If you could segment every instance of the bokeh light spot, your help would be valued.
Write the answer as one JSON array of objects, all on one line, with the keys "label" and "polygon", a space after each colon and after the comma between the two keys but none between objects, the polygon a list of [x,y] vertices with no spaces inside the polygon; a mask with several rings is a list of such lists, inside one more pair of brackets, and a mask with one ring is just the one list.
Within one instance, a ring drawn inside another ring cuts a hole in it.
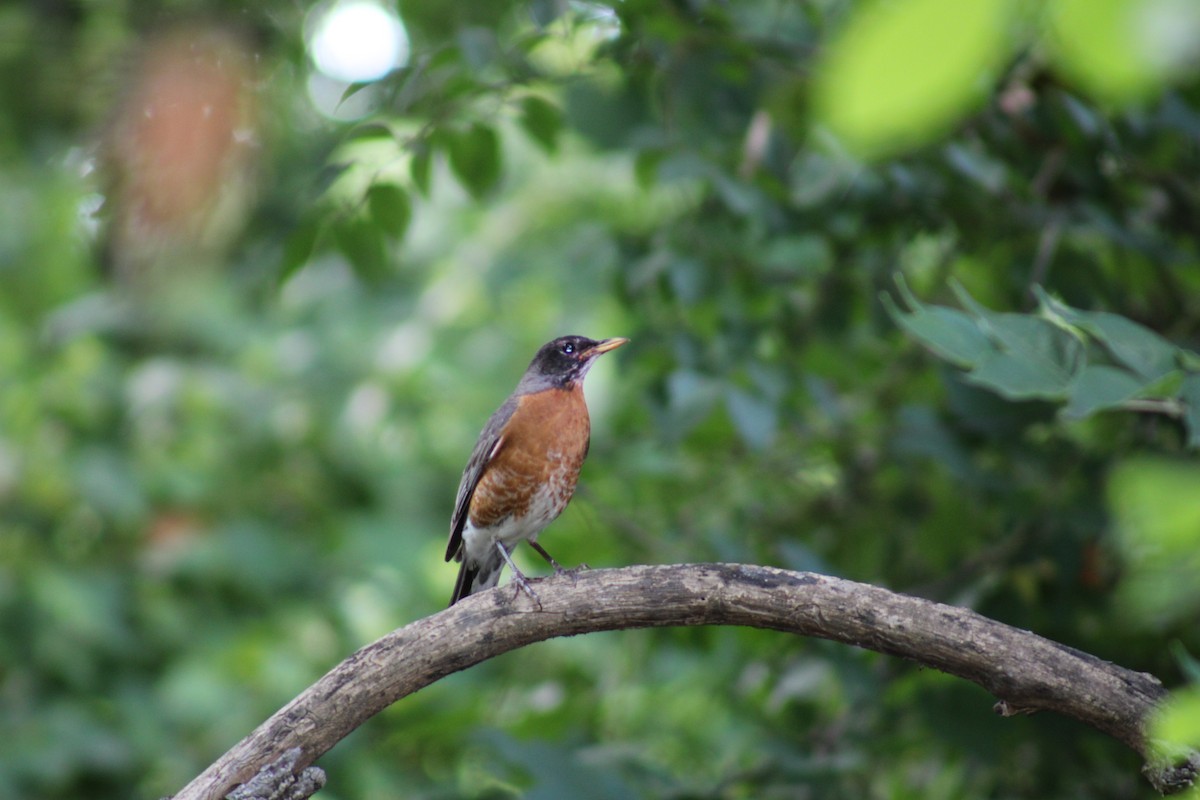
[{"label": "bokeh light spot", "polygon": [[327,77],[346,82],[365,82],[379,79],[393,69],[407,62],[410,48],[406,29],[397,13],[369,0],[347,0],[315,11],[309,42],[309,53],[317,69]]}]

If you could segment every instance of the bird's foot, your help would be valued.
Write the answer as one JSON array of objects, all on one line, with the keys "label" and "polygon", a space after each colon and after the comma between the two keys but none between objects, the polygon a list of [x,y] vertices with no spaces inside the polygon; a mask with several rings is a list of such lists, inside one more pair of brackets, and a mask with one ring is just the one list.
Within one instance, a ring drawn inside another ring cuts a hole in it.
[{"label": "bird's foot", "polygon": [[582,564],[574,568],[569,569],[565,568],[558,562],[543,548],[535,541],[530,540],[528,544],[537,552],[550,564],[554,571],[556,576],[567,575],[576,575],[579,571],[590,568],[586,564]]},{"label": "bird's foot", "polygon": [[539,611],[543,608],[540,598],[531,586],[529,581],[512,560],[507,549],[503,544],[497,540],[496,544],[498,551],[510,569],[513,576],[511,582],[516,585],[513,597],[514,603],[522,590],[537,606]]},{"label": "bird's foot", "polygon": [[521,572],[514,572],[511,582],[515,587],[513,597],[514,603],[523,591],[536,605],[539,611],[542,610],[542,604],[539,596],[533,588],[529,580]]},{"label": "bird's foot", "polygon": [[567,569],[561,568],[561,567],[556,570],[556,575],[565,575],[575,581],[579,575],[583,572],[591,569],[589,565],[585,563],[581,563],[575,567]]}]

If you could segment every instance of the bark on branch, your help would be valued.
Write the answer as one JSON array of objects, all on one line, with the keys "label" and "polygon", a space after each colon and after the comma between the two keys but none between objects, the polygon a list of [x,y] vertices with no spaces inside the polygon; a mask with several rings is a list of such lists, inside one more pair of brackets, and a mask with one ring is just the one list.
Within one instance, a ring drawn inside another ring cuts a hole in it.
[{"label": "bark on branch", "polygon": [[542,606],[504,586],[471,597],[442,612],[407,625],[356,652],[251,733],[176,795],[174,800],[218,800],[284,756],[301,771],[374,714],[394,702],[447,675],[522,646],[555,637],[605,630],[685,625],[742,625],[828,639],[912,660],[977,683],[997,697],[996,712],[1006,715],[1046,710],[1076,718],[1120,740],[1147,759],[1146,775],[1161,792],[1179,791],[1194,782],[1200,757],[1175,765],[1154,764],[1142,731],[1149,714],[1166,694],[1162,684],[1152,675],[1130,671],[1069,647],[989,619],[974,612],[824,575],[737,564],[694,564],[595,570],[536,582]]}]

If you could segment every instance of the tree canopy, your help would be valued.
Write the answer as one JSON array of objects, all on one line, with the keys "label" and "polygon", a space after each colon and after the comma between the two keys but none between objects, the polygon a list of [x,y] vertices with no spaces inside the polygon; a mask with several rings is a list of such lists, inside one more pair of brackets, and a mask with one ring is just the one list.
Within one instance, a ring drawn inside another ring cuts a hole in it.
[{"label": "tree canopy", "polygon": [[[332,5],[183,0],[167,4],[16,4],[0,9],[0,271],[0,728],[0,799],[168,795],[356,647],[445,606],[455,573],[442,559],[457,480],[479,429],[543,342],[564,333],[631,338],[588,378],[594,438],[576,499],[540,540],[560,562],[593,567],[721,560],[817,571],[957,605],[1159,678],[1180,692],[1154,733],[1171,743],[1200,746],[1200,580],[1200,242],[1200,11],[1172,0],[595,2],[402,2],[377,6],[402,24],[404,46],[375,78],[347,81],[319,68],[312,43]],[[906,662],[838,644],[739,628],[608,632],[529,646],[432,685],[373,719],[321,760],[332,780],[320,797],[1150,797],[1135,755],[1091,728],[1049,715],[999,719],[982,689]]]}]

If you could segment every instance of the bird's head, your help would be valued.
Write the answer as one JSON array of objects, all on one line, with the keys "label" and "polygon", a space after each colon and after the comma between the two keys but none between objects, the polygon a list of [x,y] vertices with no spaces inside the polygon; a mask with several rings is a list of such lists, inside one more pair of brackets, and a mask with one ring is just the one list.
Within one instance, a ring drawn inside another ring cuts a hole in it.
[{"label": "bird's head", "polygon": [[628,342],[626,338],[613,338],[598,340],[576,335],[570,335],[557,338],[540,348],[527,370],[518,390],[533,391],[550,386],[565,387],[582,380],[597,357]]}]

